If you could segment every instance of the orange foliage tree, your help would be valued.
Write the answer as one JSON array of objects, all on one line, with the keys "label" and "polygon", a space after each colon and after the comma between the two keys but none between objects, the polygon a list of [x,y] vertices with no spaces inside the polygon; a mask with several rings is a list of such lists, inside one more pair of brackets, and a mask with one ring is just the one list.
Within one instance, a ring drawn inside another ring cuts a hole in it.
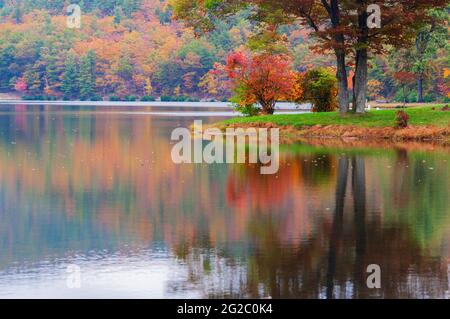
[{"label": "orange foliage tree", "polygon": [[25,92],[28,88],[28,86],[25,79],[22,77],[18,79],[15,84],[15,90],[19,92]]},{"label": "orange foliage tree", "polygon": [[231,82],[232,88],[235,94],[234,99],[240,107],[247,107],[259,103],[264,114],[273,114],[275,110],[275,106],[276,102],[290,95],[293,89],[296,78],[292,68],[292,63],[291,58],[283,54],[273,55],[265,53],[253,55],[247,52],[240,51],[230,54],[227,59],[226,71]]}]

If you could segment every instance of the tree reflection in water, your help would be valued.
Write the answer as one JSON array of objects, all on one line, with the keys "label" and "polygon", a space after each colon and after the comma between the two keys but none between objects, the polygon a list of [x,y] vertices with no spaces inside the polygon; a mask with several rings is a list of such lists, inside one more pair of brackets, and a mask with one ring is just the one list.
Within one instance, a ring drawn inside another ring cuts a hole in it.
[{"label": "tree reflection in water", "polygon": [[[402,218],[386,221],[383,215],[392,208],[408,206],[403,202],[412,196],[420,203],[422,192],[411,193],[409,175],[421,167],[422,161],[409,159],[408,152],[398,150],[395,162],[401,168],[388,171],[394,181],[389,189],[390,197],[385,198],[385,212],[368,211],[368,194],[366,156],[328,155],[325,161],[338,164],[329,167],[330,171],[318,177],[329,176],[335,180],[335,203],[333,212],[320,214],[311,220],[314,230],[306,239],[293,243],[286,239],[282,217],[274,209],[270,215],[259,209],[249,218],[247,231],[250,239],[245,247],[238,250],[243,254],[238,256],[220,251],[214,258],[221,271],[197,274],[201,277],[207,294],[211,297],[230,297],[317,298],[424,298],[436,296],[444,296],[447,289],[446,253],[442,252],[443,256],[437,256],[429,249],[424,249],[416,239],[411,228]],[[265,206],[264,200],[258,196],[270,194],[273,186],[276,190],[277,202],[283,202],[277,184],[269,184],[266,177],[254,174],[252,168],[244,174],[238,174],[241,180],[240,187],[233,186],[233,192],[243,197],[257,198],[259,205]],[[379,264],[382,270],[382,289],[368,289],[366,282],[368,274],[366,270],[369,264]],[[378,158],[370,160],[370,192],[379,191],[377,183],[386,173],[379,175],[375,169]],[[317,186],[317,180],[312,180],[309,171],[301,180],[305,182],[304,189]],[[292,176],[293,165],[283,167],[277,180],[283,180],[283,174]],[[189,261],[201,260],[202,249],[191,250],[194,257]],[[311,160],[310,155],[295,158],[294,163],[305,163],[305,158]],[[410,208],[410,212],[398,211],[393,213],[413,215],[419,213]],[[216,285],[221,282],[233,284],[229,286]],[[304,211],[292,211],[292,214],[304,214]],[[441,190],[437,196],[441,197],[446,190]],[[448,232],[443,242],[448,243]],[[239,206],[246,202],[242,197]],[[285,190],[292,189],[292,185],[288,185]],[[370,202],[373,210],[373,197]]]},{"label": "tree reflection in water", "polygon": [[[93,252],[101,256],[140,256],[138,251],[156,247],[165,253],[166,263],[175,263],[188,273],[188,280],[173,279],[167,284],[168,295],[180,290],[208,297],[339,298],[406,297],[443,297],[448,289],[447,266],[450,253],[450,167],[447,150],[410,151],[407,146],[385,147],[314,147],[304,144],[292,145],[282,154],[280,172],[273,176],[263,176],[257,165],[174,165],[170,159],[170,132],[177,126],[189,126],[193,120],[186,119],[90,113],[64,110],[52,112],[43,107],[32,112],[14,110],[0,116],[0,268],[0,272],[14,265],[25,267],[34,262],[61,260],[74,254],[85,256]],[[382,271],[382,289],[370,290],[366,285],[368,264],[380,264]]]}]

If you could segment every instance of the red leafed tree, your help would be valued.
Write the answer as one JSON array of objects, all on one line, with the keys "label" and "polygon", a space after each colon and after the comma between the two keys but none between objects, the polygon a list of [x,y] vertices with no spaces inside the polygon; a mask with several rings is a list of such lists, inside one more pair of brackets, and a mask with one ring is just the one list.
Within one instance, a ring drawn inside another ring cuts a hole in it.
[{"label": "red leafed tree", "polygon": [[231,82],[233,90],[240,106],[246,106],[258,103],[261,105],[263,114],[273,114],[275,110],[275,105],[277,101],[291,94],[295,81],[295,75],[292,68],[291,59],[287,56],[282,54],[276,55],[271,55],[266,53],[255,55],[245,52],[236,52],[229,55],[227,59],[227,64],[225,69]]},{"label": "red leafed tree", "polygon": [[19,92],[23,92],[27,91],[28,87],[28,86],[24,78],[22,77],[18,79],[15,84],[15,90]]}]

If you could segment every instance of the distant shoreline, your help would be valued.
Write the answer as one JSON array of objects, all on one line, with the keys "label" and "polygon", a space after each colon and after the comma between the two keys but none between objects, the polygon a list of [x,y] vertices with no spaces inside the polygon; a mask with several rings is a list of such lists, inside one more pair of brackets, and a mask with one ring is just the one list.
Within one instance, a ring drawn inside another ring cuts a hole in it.
[{"label": "distant shoreline", "polygon": [[0,105],[9,105],[13,104],[28,105],[45,105],[68,106],[145,106],[188,107],[203,107],[232,108],[231,103],[221,102],[159,102],[155,101],[151,102],[145,102],[107,101],[59,101],[37,100],[0,100]]},{"label": "distant shoreline", "polygon": [[[156,101],[150,102],[140,102],[110,101],[56,101],[34,100],[18,100],[12,99],[10,100],[6,99],[4,100],[0,100],[0,105],[13,105],[17,104],[24,105],[43,105],[66,106],[99,106],[136,107],[169,107],[192,108],[210,108],[233,109],[232,103],[226,102],[160,102]],[[310,104],[297,105],[293,103],[279,102],[281,103],[277,103],[277,108],[281,110],[306,111],[310,111]]]},{"label": "distant shoreline", "polygon": [[[13,104],[28,105],[40,105],[71,106],[126,106],[149,107],[172,107],[195,108],[203,107],[208,108],[213,108],[234,109],[230,102],[168,102],[154,101],[147,102],[135,101],[81,101],[77,100],[67,101],[60,100],[56,101],[42,100],[23,100],[19,98],[10,98],[10,95],[0,94],[0,105],[9,105]],[[278,102],[276,107],[280,110],[311,111],[311,104],[307,103],[299,105],[288,102]],[[403,103],[391,103],[369,102],[370,108],[368,109],[396,109],[403,105]],[[433,102],[435,103],[405,103],[406,108],[424,106],[445,105],[445,103]]]}]

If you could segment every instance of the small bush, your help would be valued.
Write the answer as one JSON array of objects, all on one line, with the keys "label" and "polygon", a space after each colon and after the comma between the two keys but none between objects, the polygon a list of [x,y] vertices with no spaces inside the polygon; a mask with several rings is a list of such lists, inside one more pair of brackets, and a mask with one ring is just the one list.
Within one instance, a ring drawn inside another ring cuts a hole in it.
[{"label": "small bush", "polygon": [[428,94],[424,96],[424,102],[427,103],[431,103],[435,101],[436,99],[434,95],[432,94]]},{"label": "small bush", "polygon": [[130,102],[134,102],[138,100],[138,97],[131,95],[127,96],[125,96],[125,101]]},{"label": "small bush", "polygon": [[243,106],[237,105],[235,106],[235,110],[239,112],[245,116],[249,117],[256,116],[260,114],[261,110],[260,108],[256,107],[252,104],[247,105]]},{"label": "small bush", "polygon": [[161,101],[164,102],[183,102],[190,101],[190,98],[187,96],[161,96]]},{"label": "small bush", "polygon": [[418,100],[418,94],[416,90],[413,90],[405,93],[403,89],[398,89],[398,90],[395,95],[394,100],[395,102],[408,103],[416,103]]},{"label": "small bush", "polygon": [[40,96],[38,95],[26,95],[28,96],[23,96],[22,99],[27,100],[39,100],[40,98]]},{"label": "small bush", "polygon": [[155,101],[155,98],[151,96],[147,95],[146,95],[142,97],[141,97],[140,101],[145,102],[151,102]]},{"label": "small bush", "polygon": [[102,97],[98,95],[95,95],[91,97],[90,100],[91,101],[103,101],[103,98]]},{"label": "small bush", "polygon": [[324,68],[317,68],[309,71],[304,75],[299,77],[301,95],[303,96],[297,98],[298,102],[301,100],[311,102],[313,105],[313,112],[331,112],[337,109],[337,96],[338,90],[336,77],[332,73],[332,72]]},{"label": "small bush", "polygon": [[404,111],[398,111],[396,114],[396,127],[402,129],[402,128],[406,128],[408,127],[408,123],[410,118],[408,114]]},{"label": "small bush", "polygon": [[121,101],[120,97],[116,96],[110,96],[109,98],[109,102],[110,101],[114,102]]},{"label": "small bush", "polygon": [[23,98],[21,99],[25,100],[42,100],[53,101],[57,100],[57,98],[56,96],[44,95],[29,95],[21,97]]}]

